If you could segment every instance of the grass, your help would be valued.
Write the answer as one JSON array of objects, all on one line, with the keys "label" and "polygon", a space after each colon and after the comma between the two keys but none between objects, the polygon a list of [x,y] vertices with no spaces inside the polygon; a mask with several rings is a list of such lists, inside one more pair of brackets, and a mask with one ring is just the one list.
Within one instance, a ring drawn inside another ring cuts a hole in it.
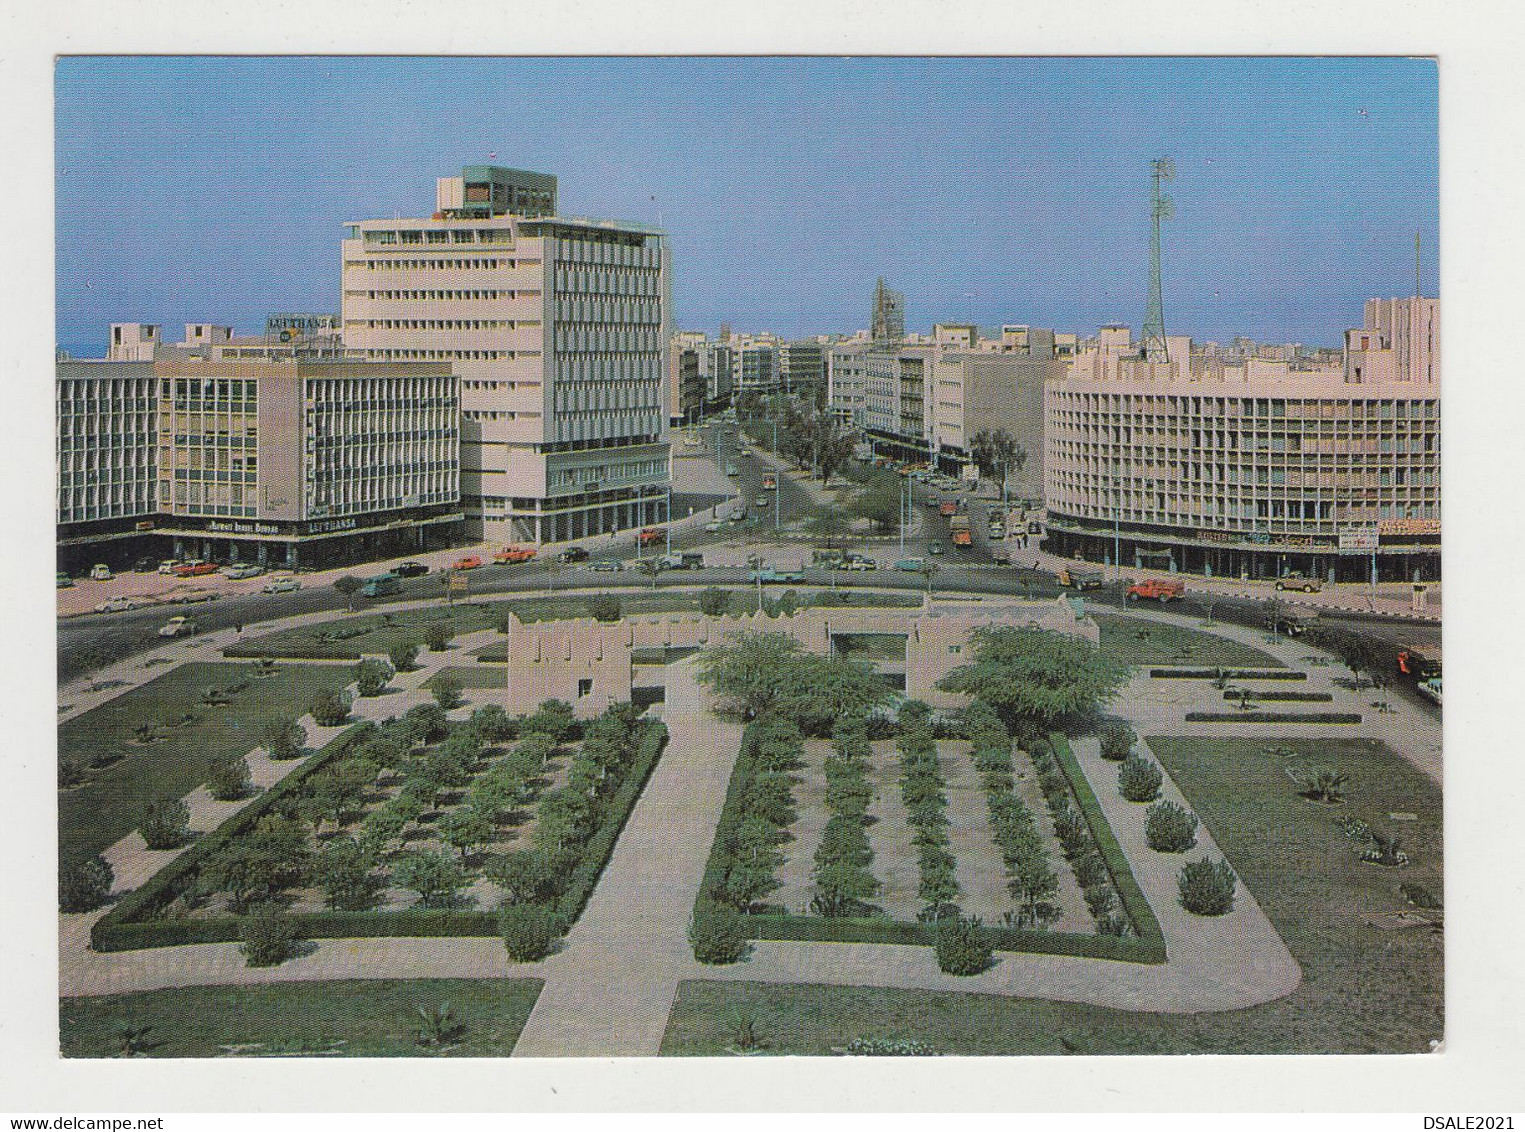
[{"label": "grass", "polygon": [[[229,755],[245,755],[258,744],[261,731],[268,722],[300,716],[319,688],[341,688],[353,679],[350,668],[281,663],[273,676],[255,677],[249,664],[192,661],[58,726],[59,756],[74,754],[90,760],[119,753],[121,760],[92,774],[83,786],[59,793],[59,842],[62,859],[72,863],[100,852],[135,829],[145,803],[168,796],[181,797],[205,781],[214,763]],[[188,712],[196,716],[190,724],[169,729],[166,740],[142,747],[134,742],[133,729],[141,723],[161,723]],[[227,707],[203,707],[200,697],[209,688],[223,687],[247,678],[249,687],[235,695]]]},{"label": "grass", "polygon": [[[1443,957],[1439,939],[1420,926],[1386,930],[1369,925],[1362,916],[1406,909],[1399,884],[1417,884],[1441,894],[1441,795],[1434,783],[1381,743],[1359,738],[1281,739],[1150,737],[1148,743],[1209,829],[1243,882],[1267,912],[1304,971],[1304,981],[1293,993],[1277,1001],[1242,1010],[1192,1015],[1152,1014],[1041,1000],[898,989],[694,981],[681,984],[661,1052],[674,1055],[720,1054],[732,1043],[735,1016],[751,1018],[770,1053],[825,1054],[859,1036],[926,1041],[945,1054],[1422,1053],[1443,1034]],[[1414,860],[1406,869],[1386,870],[1359,862],[1358,845],[1340,832],[1340,818],[1360,818],[1401,839]],[[1288,764],[1330,768],[1351,775],[1346,806],[1324,807],[1302,800],[1287,774]],[[1416,815],[1416,821],[1393,823],[1386,815],[1403,810]],[[1297,753],[1288,757],[1267,753],[1275,745]]]},{"label": "grass", "polygon": [[1100,650],[1115,660],[1130,665],[1171,664],[1285,667],[1282,661],[1259,649],[1213,634],[1146,619],[1100,612],[1093,608],[1088,611],[1100,628]]},{"label": "grass", "polygon": [[507,1057],[511,1052],[541,990],[541,979],[419,979],[319,981],[237,987],[196,987],[61,1001],[59,1009],[61,1050],[64,1057],[86,1058],[119,1056],[122,1027],[148,1027],[146,1055],[160,1057],[217,1057],[230,1045],[246,1055],[317,1054],[378,1057],[435,1056],[414,1040],[422,1023],[418,1008],[433,1010],[448,1002],[465,1029],[444,1052],[451,1056]]},{"label": "grass", "polygon": [[503,671],[490,668],[455,666],[447,666],[442,668],[426,682],[425,686],[432,690],[441,677],[447,676],[455,679],[462,689],[501,688],[506,687],[506,676]]}]

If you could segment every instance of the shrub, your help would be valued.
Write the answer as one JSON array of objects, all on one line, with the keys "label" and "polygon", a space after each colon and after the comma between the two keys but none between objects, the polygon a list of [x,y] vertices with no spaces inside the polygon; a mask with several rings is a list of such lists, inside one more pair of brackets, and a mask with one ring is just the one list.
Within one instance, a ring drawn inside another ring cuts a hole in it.
[{"label": "shrub", "polygon": [[1114,910],[1116,903],[1116,896],[1109,883],[1104,881],[1082,889],[1082,895],[1093,918],[1100,920],[1110,916]]},{"label": "shrub", "polygon": [[316,723],[321,726],[339,726],[348,721],[352,702],[347,692],[323,689],[313,697],[309,709]]},{"label": "shrub", "polygon": [[1156,851],[1170,853],[1183,852],[1195,846],[1198,821],[1195,815],[1171,802],[1163,801],[1150,807],[1146,815],[1145,831],[1147,844]]},{"label": "shrub", "polygon": [[458,706],[461,702],[462,685],[459,680],[448,674],[440,674],[431,683],[431,690],[437,704],[442,710],[450,710]]},{"label": "shrub", "polygon": [[65,754],[60,756],[58,764],[58,788],[67,789],[79,785],[85,780],[89,765],[89,761],[81,756]]},{"label": "shrub", "polygon": [[1073,869],[1077,882],[1083,889],[1107,882],[1109,875],[1099,854],[1091,852],[1083,856],[1077,857],[1073,863]]},{"label": "shrub", "polygon": [[712,587],[703,591],[699,596],[699,608],[702,614],[713,617],[721,616],[727,613],[730,607],[730,596],[728,592],[718,588]]},{"label": "shrub", "polygon": [[1099,734],[1101,757],[1114,761],[1123,761],[1128,757],[1138,737],[1127,724],[1120,721],[1111,721],[1104,726]]},{"label": "shrub", "polygon": [[249,967],[267,967],[277,965],[290,957],[297,935],[293,919],[277,906],[266,904],[240,919],[239,926],[240,949]]},{"label": "shrub", "polygon": [[185,803],[176,797],[149,803],[144,812],[144,817],[138,830],[150,850],[165,850],[178,848],[189,840],[189,814]]},{"label": "shrub", "polygon": [[747,942],[741,914],[732,908],[706,901],[696,907],[690,927],[689,936],[696,960],[702,963],[717,965],[739,962],[746,954]]},{"label": "shrub", "polygon": [[990,966],[993,953],[993,945],[978,917],[968,918],[955,916],[938,923],[935,949],[939,968],[946,973],[969,976],[981,973]]},{"label": "shrub", "polygon": [[374,697],[380,695],[395,674],[393,667],[386,662],[375,658],[366,658],[358,664],[355,671],[358,693],[363,697]]},{"label": "shrub", "polygon": [[97,908],[107,900],[114,883],[114,874],[109,864],[99,854],[77,864],[61,868],[59,879],[59,903],[61,911],[69,913],[87,912]]},{"label": "shrub", "polygon": [[451,628],[447,623],[440,621],[436,621],[426,624],[424,631],[424,642],[431,652],[442,652],[449,648],[452,638]]},{"label": "shrub", "polygon": [[444,709],[437,704],[421,704],[409,710],[402,719],[410,739],[410,744],[430,744],[439,742],[446,738],[451,730]]},{"label": "shrub", "polygon": [[499,927],[509,957],[516,962],[533,962],[544,958],[551,954],[561,933],[558,920],[552,908],[534,904],[510,904],[503,907],[499,914]]},{"label": "shrub", "polygon": [[301,724],[293,720],[289,720],[269,724],[262,735],[262,742],[271,760],[285,760],[299,757],[303,752],[307,736]]},{"label": "shrub", "polygon": [[330,841],[318,856],[315,871],[315,878],[330,908],[337,911],[365,911],[375,907],[385,883],[385,878],[375,871],[376,861],[369,849],[349,837],[339,837]]},{"label": "shrub", "polygon": [[575,713],[572,707],[563,700],[549,699],[542,702],[535,713],[525,718],[520,729],[522,733],[536,732],[549,736],[554,743],[559,743],[571,736],[576,727]]},{"label": "shrub", "polygon": [[239,800],[252,793],[253,785],[247,759],[242,756],[231,756],[220,761],[215,765],[207,783],[208,791],[215,800],[227,802]]},{"label": "shrub", "polygon": [[1214,861],[1204,857],[1201,861],[1189,862],[1181,869],[1178,878],[1181,905],[1188,911],[1198,915],[1213,916],[1225,914],[1233,908],[1236,885],[1236,876],[1225,860]]},{"label": "shrub", "polygon": [[399,642],[392,645],[388,651],[389,660],[396,672],[404,672],[413,671],[420,649],[418,643],[408,642]]},{"label": "shrub", "polygon": [[607,595],[600,595],[588,600],[588,610],[592,617],[601,622],[612,622],[620,620],[622,611],[621,603],[619,598]]},{"label": "shrub", "polygon": [[430,908],[450,907],[458,900],[460,890],[468,884],[468,878],[454,857],[444,852],[415,851],[402,857],[393,872],[393,880],[397,885],[418,893],[424,906]]},{"label": "shrub", "polygon": [[1150,760],[1136,756],[1130,756],[1122,762],[1118,780],[1120,794],[1127,800],[1138,803],[1153,801],[1158,795],[1163,778],[1160,768]]}]

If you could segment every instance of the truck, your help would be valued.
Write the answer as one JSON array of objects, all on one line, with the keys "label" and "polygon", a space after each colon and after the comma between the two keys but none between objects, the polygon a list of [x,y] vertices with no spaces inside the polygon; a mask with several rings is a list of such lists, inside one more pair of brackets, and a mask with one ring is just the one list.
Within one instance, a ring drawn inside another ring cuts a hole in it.
[{"label": "truck", "polygon": [[667,555],[658,560],[662,570],[678,570],[701,569],[704,565],[702,553],[694,552],[686,552]]},{"label": "truck", "polygon": [[1129,586],[1126,592],[1126,600],[1133,602],[1141,600],[1155,600],[1162,604],[1179,599],[1184,595],[1185,589],[1184,584],[1179,581],[1155,578],[1148,578]]},{"label": "truck", "polygon": [[777,569],[771,564],[765,564],[750,571],[747,579],[750,584],[802,584],[805,580],[804,572],[799,570]]},{"label": "truck", "polygon": [[776,475],[772,473],[765,473],[762,475],[761,486],[764,491],[776,490],[777,485],[776,480]]},{"label": "truck", "polygon": [[939,513],[944,517],[952,517],[957,513],[958,507],[956,501],[952,500],[945,500],[940,502],[939,507]]},{"label": "truck", "polygon": [[637,537],[638,544],[644,547],[657,542],[665,538],[665,527],[648,527],[641,530]]},{"label": "truck", "polygon": [[1102,570],[1065,566],[1059,571],[1058,582],[1060,586],[1078,590],[1099,589],[1104,585],[1104,574]]},{"label": "truck", "polygon": [[970,528],[968,515],[954,515],[949,521],[952,544],[958,547],[967,547],[972,545],[972,533]]},{"label": "truck", "polygon": [[1282,608],[1275,615],[1274,631],[1292,638],[1300,637],[1319,623],[1318,611],[1304,606],[1290,605]]}]

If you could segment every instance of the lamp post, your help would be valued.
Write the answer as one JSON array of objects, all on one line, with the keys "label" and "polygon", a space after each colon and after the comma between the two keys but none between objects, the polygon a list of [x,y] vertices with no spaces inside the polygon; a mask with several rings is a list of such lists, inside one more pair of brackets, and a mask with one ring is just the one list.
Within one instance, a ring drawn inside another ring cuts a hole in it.
[{"label": "lamp post", "polygon": [[1121,485],[1114,483],[1114,546],[1113,563],[1117,573],[1117,577],[1121,579],[1120,546],[1120,518],[1121,496]]}]

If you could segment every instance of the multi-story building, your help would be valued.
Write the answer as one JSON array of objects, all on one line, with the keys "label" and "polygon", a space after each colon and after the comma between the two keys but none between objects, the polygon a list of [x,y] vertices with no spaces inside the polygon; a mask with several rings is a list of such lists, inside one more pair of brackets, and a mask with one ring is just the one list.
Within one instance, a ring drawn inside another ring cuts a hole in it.
[{"label": "multi-story building", "polygon": [[[1439,569],[1441,504],[1438,352],[1428,329],[1419,333],[1403,367],[1370,364],[1373,355],[1394,352],[1390,331],[1370,324],[1354,338],[1343,367],[1309,368],[1248,357],[1243,364],[1183,365],[1172,348],[1172,363],[1083,364],[1063,380],[1048,384],[1045,393],[1045,484],[1050,550],[1139,567],[1259,577],[1295,570],[1335,580],[1436,577]],[[1368,324],[1388,317],[1381,307],[1367,307]],[[1416,300],[1419,310],[1434,316],[1433,300]]]},{"label": "multi-story building", "polygon": [[930,461],[933,454],[933,430],[927,390],[936,350],[929,346],[904,346],[884,348],[876,344],[862,354],[863,392],[862,431],[875,452],[899,459],[920,462]]},{"label": "multi-story building", "polygon": [[865,356],[873,346],[865,337],[834,344],[827,353],[827,407],[843,427],[861,430],[864,426]]},{"label": "multi-story building", "polygon": [[155,363],[61,363],[58,368],[58,514],[60,556],[69,568],[89,556],[116,560],[149,550],[210,559],[296,566],[401,553],[444,541],[459,524],[459,394],[448,364],[321,362],[281,360],[209,361],[163,351]]},{"label": "multi-story building", "polygon": [[704,363],[709,354],[703,333],[681,332],[673,338],[669,351],[667,384],[670,424],[674,427],[691,425],[702,417],[705,407],[707,387]]},{"label": "multi-story building", "polygon": [[1004,433],[1022,450],[1023,458],[1007,469],[1006,488],[1014,496],[1036,500],[1042,497],[1044,445],[1044,385],[1065,376],[1067,363],[1049,353],[995,352],[977,350],[940,350],[935,359],[934,413],[936,451],[939,468],[952,475],[973,475],[975,437],[982,433]]},{"label": "multi-story building", "polygon": [[665,521],[669,501],[668,374],[670,261],[665,237],[658,231],[626,223],[557,216],[555,177],[490,166],[473,166],[437,183],[436,210],[430,218],[352,223],[343,244],[342,309],[345,346],[377,361],[424,360],[450,363],[461,381],[462,498],[469,538],[540,542],[580,538]]},{"label": "multi-story building", "polygon": [[780,383],[783,391],[808,399],[813,403],[819,403],[824,399],[826,391],[826,365],[822,343],[813,340],[782,343],[778,350]]},{"label": "multi-story building", "polygon": [[780,343],[770,335],[753,336],[732,336],[729,342],[733,395],[738,396],[745,393],[755,393],[766,397],[780,391]]},{"label": "multi-story building", "polygon": [[734,398],[733,365],[733,351],[728,342],[707,343],[701,357],[701,368],[706,384],[706,412],[714,412],[729,406]]}]

